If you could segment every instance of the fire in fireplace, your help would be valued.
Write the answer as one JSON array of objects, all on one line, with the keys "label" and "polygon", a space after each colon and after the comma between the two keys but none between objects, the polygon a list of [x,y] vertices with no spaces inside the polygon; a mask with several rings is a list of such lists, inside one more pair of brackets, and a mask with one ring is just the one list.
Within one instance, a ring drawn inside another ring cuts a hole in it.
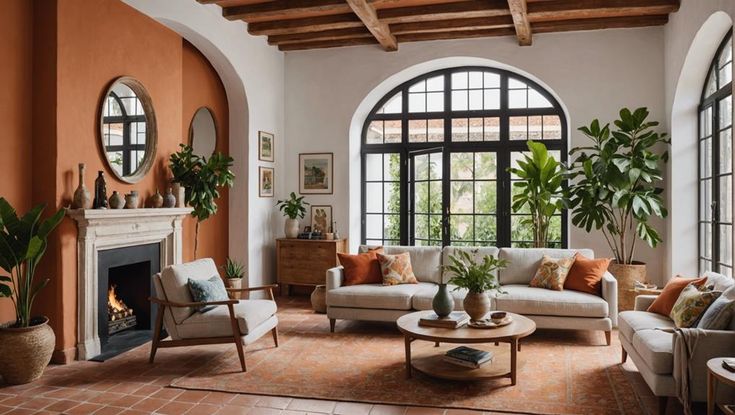
[{"label": "fire in fireplace", "polygon": [[123,300],[119,298],[117,291],[117,285],[112,284],[108,290],[108,334],[110,335],[132,328],[136,328],[136,317],[133,309],[127,306]]}]

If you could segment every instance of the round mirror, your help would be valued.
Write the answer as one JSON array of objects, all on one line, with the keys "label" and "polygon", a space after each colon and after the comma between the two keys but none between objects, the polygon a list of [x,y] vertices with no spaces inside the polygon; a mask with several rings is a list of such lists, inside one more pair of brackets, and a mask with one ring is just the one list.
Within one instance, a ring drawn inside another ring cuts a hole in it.
[{"label": "round mirror", "polygon": [[150,97],[141,82],[129,77],[122,77],[115,80],[109,88],[104,96],[101,108],[100,124],[102,148],[110,168],[116,177],[125,182],[134,183],[142,179],[152,166],[156,151],[157,137],[157,131],[155,115]]},{"label": "round mirror", "polygon": [[199,156],[209,158],[215,152],[217,139],[216,125],[212,111],[206,107],[200,107],[195,114],[190,125],[189,132],[189,137],[190,145],[193,149],[193,153]]}]

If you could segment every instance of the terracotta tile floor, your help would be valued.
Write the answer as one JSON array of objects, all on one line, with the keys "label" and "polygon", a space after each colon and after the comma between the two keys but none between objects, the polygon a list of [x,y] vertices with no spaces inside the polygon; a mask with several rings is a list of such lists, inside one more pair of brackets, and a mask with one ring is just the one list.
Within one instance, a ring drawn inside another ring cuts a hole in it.
[{"label": "terracotta tile floor", "polygon": [[[48,367],[43,377],[32,384],[16,386],[0,385],[0,414],[84,414],[107,415],[123,414],[128,415],[141,414],[234,415],[238,414],[257,415],[331,414],[346,415],[462,415],[497,414],[490,412],[384,405],[251,395],[176,389],[168,387],[172,380],[184,375],[201,366],[231,345],[168,349],[158,356],[154,365],[147,364],[148,346],[143,346],[103,363],[93,362],[75,362],[69,365],[53,365]],[[279,309],[304,309],[310,306],[305,298],[279,299]],[[680,405],[671,399],[668,414],[681,414]],[[642,378],[634,382],[637,388],[647,388]],[[629,361],[626,366],[630,365],[634,373],[634,368]]]}]

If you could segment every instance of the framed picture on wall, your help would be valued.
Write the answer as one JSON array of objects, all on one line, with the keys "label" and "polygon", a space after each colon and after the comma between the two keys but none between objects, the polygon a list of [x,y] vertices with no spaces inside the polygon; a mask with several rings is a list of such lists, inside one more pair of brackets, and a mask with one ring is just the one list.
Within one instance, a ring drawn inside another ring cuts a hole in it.
[{"label": "framed picture on wall", "polygon": [[274,134],[262,131],[259,131],[258,136],[259,151],[258,154],[259,160],[263,161],[274,162]]},{"label": "framed picture on wall", "polygon": [[299,156],[299,193],[304,194],[333,194],[333,153],[301,153]]},{"label": "framed picture on wall", "polygon": [[259,169],[259,197],[274,197],[274,168],[260,166]]},{"label": "framed picture on wall", "polygon": [[332,206],[328,205],[311,205],[311,227],[313,232],[320,232],[322,233],[331,232],[332,224]]}]

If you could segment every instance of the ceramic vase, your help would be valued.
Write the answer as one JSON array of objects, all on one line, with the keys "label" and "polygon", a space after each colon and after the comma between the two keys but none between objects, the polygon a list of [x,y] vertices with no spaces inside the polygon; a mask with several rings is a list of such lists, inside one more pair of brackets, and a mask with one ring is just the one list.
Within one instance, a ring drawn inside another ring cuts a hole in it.
[{"label": "ceramic vase", "polygon": [[313,310],[317,313],[326,313],[327,309],[326,300],[326,285],[317,285],[311,295],[310,298]]},{"label": "ceramic vase", "polygon": [[84,163],[79,163],[78,167],[79,171],[79,182],[78,187],[75,191],[73,196],[72,207],[74,209],[88,209],[92,207],[92,201],[90,193],[87,189],[84,180],[85,173],[86,167]]},{"label": "ceramic vase", "polygon": [[157,187],[155,194],[150,197],[149,200],[149,206],[152,208],[160,208],[163,206],[164,200],[163,196],[162,196]]},{"label": "ceramic vase", "polygon": [[173,208],[176,204],[176,198],[172,192],[172,188],[170,187],[169,187],[163,199],[163,207],[166,208]]},{"label": "ceramic vase", "polygon": [[93,209],[108,209],[108,203],[106,191],[106,182],[105,177],[103,171],[98,171],[98,176],[95,181],[95,194],[93,204]]},{"label": "ceramic vase", "polygon": [[475,321],[483,319],[489,311],[491,307],[490,299],[486,293],[482,292],[483,293],[468,292],[463,302],[465,312],[470,316],[471,320]]},{"label": "ceramic vase", "polygon": [[432,307],[437,316],[442,317],[446,317],[453,311],[454,307],[454,300],[448,288],[447,284],[441,283],[443,284],[439,284],[438,290],[432,301]]},{"label": "ceramic vase", "polygon": [[297,238],[299,233],[299,223],[297,219],[287,218],[285,222],[284,230],[287,238]]},{"label": "ceramic vase", "polygon": [[134,209],[138,208],[139,204],[139,196],[137,191],[133,190],[129,194],[125,195],[125,209]]},{"label": "ceramic vase", "polygon": [[109,207],[112,209],[123,209],[125,204],[125,198],[117,191],[113,191],[113,194],[110,196],[109,201]]},{"label": "ceramic vase", "polygon": [[185,188],[178,183],[173,183],[172,188],[174,197],[176,198],[176,202],[175,207],[180,208],[186,207],[185,194]]},{"label": "ceramic vase", "polygon": [[55,341],[55,335],[48,323],[48,318],[42,317],[40,323],[24,328],[0,328],[0,353],[3,357],[0,361],[0,374],[6,384],[25,384],[40,378],[49,362],[54,349]]}]

